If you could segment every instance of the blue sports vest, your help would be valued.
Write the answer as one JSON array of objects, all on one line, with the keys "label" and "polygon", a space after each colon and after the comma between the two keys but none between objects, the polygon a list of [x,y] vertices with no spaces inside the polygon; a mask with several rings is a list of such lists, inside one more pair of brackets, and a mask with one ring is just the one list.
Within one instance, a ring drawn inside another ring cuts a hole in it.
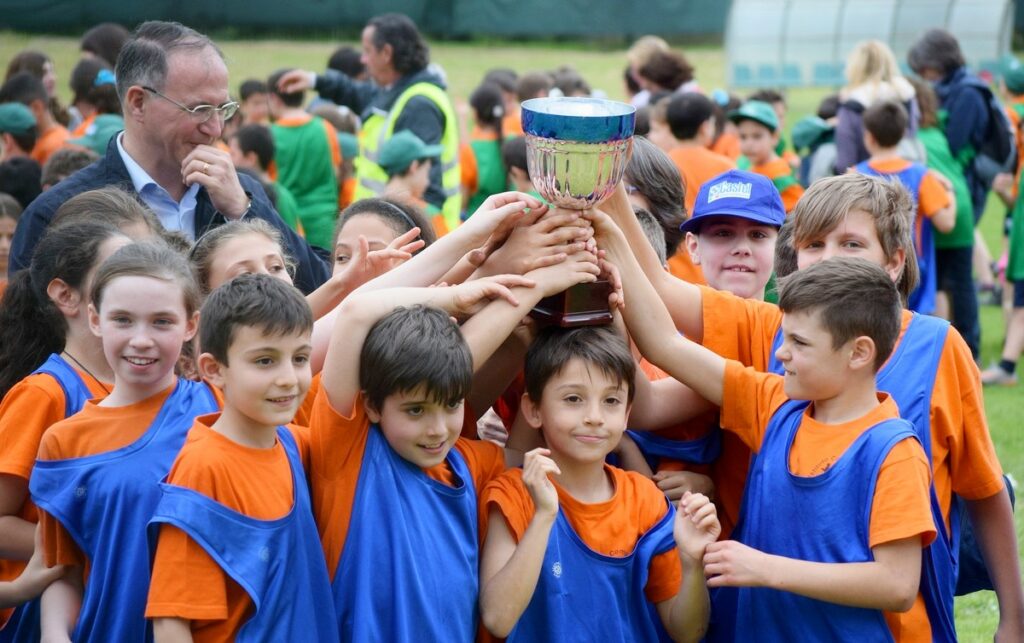
[{"label": "blue sports vest", "polygon": [[665,458],[691,464],[709,464],[715,461],[720,456],[722,448],[722,438],[720,430],[715,429],[710,431],[702,437],[691,440],[677,440],[664,437],[652,431],[638,431],[632,430],[626,431],[636,444],[653,470],[657,471],[658,459]]},{"label": "blue sports vest", "polygon": [[508,637],[507,642],[550,643],[603,641],[632,642],[670,641],[654,605],[647,600],[644,591],[648,578],[651,558],[675,547],[673,532],[675,510],[666,500],[668,511],[651,529],[640,537],[633,551],[626,558],[610,557],[594,551],[583,542],[560,509],[550,534],[539,579],[531,601]]},{"label": "blue sports vest", "polygon": [[895,177],[908,189],[915,203],[915,231],[914,238],[918,263],[920,271],[920,282],[916,289],[910,294],[908,308],[913,311],[928,314],[934,313],[936,305],[937,277],[934,235],[933,225],[921,215],[917,215],[917,207],[920,185],[929,168],[915,162],[899,173],[883,174],[871,168],[865,160],[854,168],[860,173],[872,176]]},{"label": "blue sports vest", "polygon": [[357,485],[351,523],[332,586],[342,641],[425,641],[472,642],[477,634],[479,565],[477,510],[477,491],[463,456],[454,447],[445,459],[458,485],[452,488],[427,476],[420,468],[404,459],[392,449],[376,424],[370,428]]},{"label": "blue sports vest", "polygon": [[293,436],[286,428],[278,427],[277,435],[287,455],[292,474],[294,504],[287,515],[275,520],[259,520],[239,513],[194,490],[168,484],[161,484],[163,495],[150,522],[151,538],[154,542],[159,522],[174,525],[195,540],[252,599],[255,608],[251,617],[242,626],[234,640],[240,643],[253,641],[290,641],[305,640],[329,643],[338,640],[337,624],[323,552],[313,517],[305,475]]},{"label": "blue sports vest", "polygon": [[[899,408],[901,417],[913,425],[915,432],[931,464],[931,444],[930,409],[933,387],[944,345],[948,334],[949,322],[928,315],[914,314],[904,335],[895,348],[893,354],[876,376],[877,388],[891,395]],[[959,539],[959,519],[957,502],[951,503],[950,516],[952,531],[947,529],[933,484],[930,491],[932,512],[938,533],[934,541],[926,550],[922,563],[922,577],[921,590],[931,624],[933,641],[956,641],[953,601],[958,569]],[[773,355],[782,341],[782,328],[776,334],[768,371],[782,374],[782,368]]]},{"label": "blue sports vest", "polygon": [[[763,552],[804,560],[833,563],[873,561],[869,542],[870,515],[878,473],[888,453],[899,441],[916,436],[909,422],[899,419],[886,420],[861,434],[831,468],[816,477],[793,476],[788,467],[790,449],[809,402],[788,401],[774,413],[768,425],[760,451],[754,457],[743,501],[742,518],[734,534],[735,539]],[[893,641],[882,611],[833,604],[778,590],[741,587],[715,592],[713,609],[715,630],[712,640],[807,641]],[[729,621],[734,621],[735,634],[729,637]],[[785,521],[785,529],[779,529],[779,521]]]},{"label": "blue sports vest", "polygon": [[151,630],[144,616],[149,580],[149,546],[145,528],[160,498],[159,482],[166,476],[196,416],[218,411],[218,405],[206,384],[180,379],[146,432],[132,444],[116,450],[75,459],[37,461],[30,482],[30,492],[35,503],[60,521],[89,560],[90,571],[77,624],[72,636],[72,641],[151,641]]},{"label": "blue sports vest", "polygon": [[[48,374],[60,385],[65,397],[65,419],[81,410],[87,400],[92,399],[92,393],[78,374],[58,353],[52,353],[47,360],[31,374]],[[27,602],[16,608],[7,623],[0,632],[0,643],[26,643],[39,641],[41,635],[39,598]]]}]

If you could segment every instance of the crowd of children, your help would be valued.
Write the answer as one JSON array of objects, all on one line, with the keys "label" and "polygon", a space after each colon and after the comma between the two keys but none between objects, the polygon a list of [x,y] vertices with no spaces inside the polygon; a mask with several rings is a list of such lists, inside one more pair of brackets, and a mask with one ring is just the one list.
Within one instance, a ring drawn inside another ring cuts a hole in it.
[{"label": "crowd of children", "polygon": [[[792,127],[793,150],[785,139],[786,98],[766,89],[742,101],[723,92],[702,94],[689,62],[660,38],[644,37],[629,50],[625,79],[640,112],[632,154],[616,192],[593,210],[569,211],[547,205],[531,181],[517,105],[530,97],[590,94],[588,84],[568,66],[548,73],[492,69],[468,98],[461,135],[462,214],[458,225],[426,197],[437,168],[452,169],[447,149],[400,129],[381,139],[372,160],[385,173],[376,197],[355,199],[352,172],[360,119],[344,107],[285,88],[292,69],[240,83],[239,102],[220,105],[221,147],[238,171],[262,183],[284,222],[330,258],[331,274],[303,296],[285,237],[293,232],[255,216],[229,217],[192,238],[166,229],[148,206],[117,186],[82,192],[58,208],[25,268],[9,275],[0,307],[0,641],[660,641],[835,640],[955,641],[954,594],[994,588],[1000,608],[997,641],[1024,641],[1024,605],[1010,487],[987,429],[981,383],[1012,383],[1024,339],[1024,207],[1018,198],[1021,171],[1008,164],[991,185],[1009,208],[1007,338],[1000,362],[982,375],[973,339],[958,332],[963,293],[951,271],[973,257],[976,179],[948,136],[943,96],[973,85],[960,77],[954,89],[893,77],[892,55],[882,43],[861,43],[850,56],[850,88]],[[0,93],[1,167],[25,155],[50,187],[89,163],[110,141],[112,66],[129,33],[103,24],[84,37],[71,111],[55,101],[50,58],[28,51],[12,61]],[[613,324],[565,328],[530,317],[541,299],[599,280],[608,280]],[[965,73],[943,35],[925,34],[910,64],[941,86]],[[21,215],[34,193],[0,194],[0,272]],[[1018,124],[1024,111],[1024,66],[1007,64],[1000,84]],[[343,46],[331,57],[330,68],[355,80],[365,73],[357,52]],[[873,65],[883,70],[888,89],[864,90]]]}]

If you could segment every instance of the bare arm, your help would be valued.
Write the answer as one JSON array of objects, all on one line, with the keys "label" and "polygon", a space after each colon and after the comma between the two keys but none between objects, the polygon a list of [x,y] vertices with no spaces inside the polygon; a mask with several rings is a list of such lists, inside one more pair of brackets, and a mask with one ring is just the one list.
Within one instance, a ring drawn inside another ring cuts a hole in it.
[{"label": "bare arm", "polygon": [[614,224],[600,212],[595,212],[594,225],[608,259],[620,271],[625,297],[624,317],[631,336],[645,357],[714,405],[721,405],[726,360],[710,351],[680,336],[663,302],[641,269],[624,237]]},{"label": "bare arm", "polygon": [[494,636],[506,637],[521,617],[533,596],[539,577],[551,530],[558,512],[557,492],[547,475],[560,473],[556,464],[546,456],[550,453],[543,448],[526,453],[522,480],[529,490],[535,506],[535,513],[521,539],[517,544],[499,511],[492,508],[488,520],[488,530],[481,557],[481,580],[480,601],[481,621]]},{"label": "bare arm", "polygon": [[190,627],[190,621],[177,618],[159,618],[153,620],[153,627],[154,641],[157,643],[191,643],[193,640]]},{"label": "bare arm", "polygon": [[637,385],[635,392],[634,401],[629,420],[629,427],[634,430],[656,430],[674,426],[718,408],[690,388],[673,378],[664,378],[652,382],[638,370]]},{"label": "bare arm", "polygon": [[704,561],[709,587],[733,586],[764,587],[785,591],[836,604],[903,613],[912,607],[919,590],[922,546],[920,535],[875,546],[872,550],[875,561],[856,563],[819,563],[767,554],[733,541],[721,541],[708,546]]},{"label": "bare arm", "polygon": [[0,474],[0,559],[19,560],[28,560],[33,552],[33,534],[35,526],[18,515],[28,495],[28,484],[25,479],[15,475]]},{"label": "bare arm", "polygon": [[65,573],[65,568],[59,565],[49,568],[44,565],[41,530],[37,525],[34,532],[34,550],[27,565],[18,578],[6,583],[0,582],[0,608],[7,607],[13,607],[37,597],[52,583],[61,578]]},{"label": "bare arm", "polygon": [[721,526],[718,520],[715,507],[705,495],[686,493],[679,502],[675,517],[674,534],[682,567],[683,578],[680,589],[674,598],[657,604],[657,609],[665,627],[675,641],[694,643],[701,640],[706,632],[710,613],[710,602],[704,575],[703,559],[707,547],[717,539],[721,532]]},{"label": "bare arm", "polygon": [[[600,206],[608,214],[621,231],[642,271],[653,286],[669,311],[675,327],[692,340],[699,343],[703,338],[702,294],[697,286],[677,278],[665,271],[642,229],[634,213],[623,185],[621,183],[615,193]],[[599,228],[596,233],[600,247],[606,247]]]},{"label": "bare arm", "polygon": [[43,592],[41,600],[41,624],[42,640],[47,642],[62,641],[70,641],[70,636],[76,625],[80,610],[83,591],[83,570],[81,566],[75,566],[68,569],[64,577],[54,582]]},{"label": "bare arm", "polygon": [[1022,591],[1016,535],[1008,493],[1004,490],[988,498],[977,500],[965,500],[967,509],[997,596],[1000,613],[999,625],[995,637],[997,641],[1024,641],[1024,591]]}]

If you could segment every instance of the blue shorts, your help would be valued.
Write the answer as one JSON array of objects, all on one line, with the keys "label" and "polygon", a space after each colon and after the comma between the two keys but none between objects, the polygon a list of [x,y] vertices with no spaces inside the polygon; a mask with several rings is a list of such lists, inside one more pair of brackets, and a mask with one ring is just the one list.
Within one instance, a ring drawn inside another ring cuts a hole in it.
[{"label": "blue shorts", "polygon": [[1019,281],[1013,281],[1013,308],[1024,308],[1024,279]]}]

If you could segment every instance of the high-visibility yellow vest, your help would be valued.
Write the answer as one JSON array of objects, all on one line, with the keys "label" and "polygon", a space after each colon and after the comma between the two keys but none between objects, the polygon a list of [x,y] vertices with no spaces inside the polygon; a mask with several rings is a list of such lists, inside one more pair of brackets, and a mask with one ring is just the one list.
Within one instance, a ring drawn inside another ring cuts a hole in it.
[{"label": "high-visibility yellow vest", "polygon": [[357,184],[355,200],[377,196],[383,192],[388,179],[386,172],[378,164],[380,147],[394,132],[395,123],[408,101],[417,96],[423,96],[434,102],[444,115],[445,125],[441,141],[443,149],[440,159],[444,197],[442,213],[448,229],[452,230],[459,225],[461,204],[458,128],[455,113],[450,99],[445,91],[433,83],[421,82],[410,86],[398,97],[389,112],[375,111],[363,124],[360,134],[360,155],[354,162]]}]

